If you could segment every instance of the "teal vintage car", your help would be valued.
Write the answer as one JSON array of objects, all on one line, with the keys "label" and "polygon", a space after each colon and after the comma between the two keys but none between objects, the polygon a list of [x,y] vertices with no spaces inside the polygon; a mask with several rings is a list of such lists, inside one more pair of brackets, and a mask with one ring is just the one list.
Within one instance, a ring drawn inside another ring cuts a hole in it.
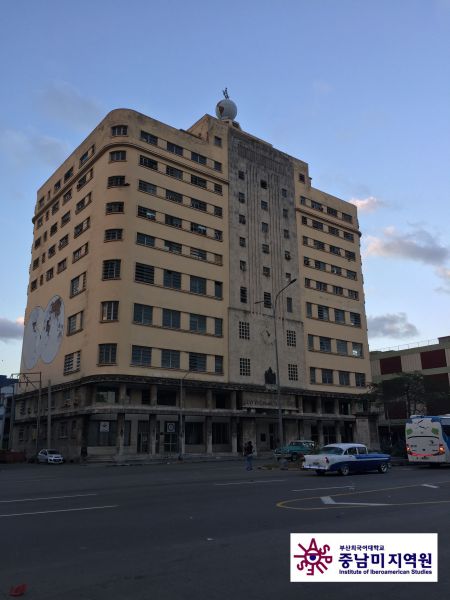
[{"label": "teal vintage car", "polygon": [[315,443],[311,440],[296,440],[291,442],[286,446],[275,449],[274,454],[275,458],[279,460],[283,459],[292,461],[303,460],[304,456],[311,453],[315,450]]}]

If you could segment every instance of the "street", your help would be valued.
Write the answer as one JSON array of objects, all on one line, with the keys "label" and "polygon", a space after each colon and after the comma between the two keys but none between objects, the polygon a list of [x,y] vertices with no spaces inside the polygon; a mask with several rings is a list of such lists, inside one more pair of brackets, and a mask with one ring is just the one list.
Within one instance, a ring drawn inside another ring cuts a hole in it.
[{"label": "street", "polygon": [[[26,597],[30,600],[62,599],[66,600],[191,599],[225,600],[229,598],[266,600],[304,598],[314,594],[315,600],[354,597],[357,593],[367,600],[410,600],[426,595],[427,600],[445,597],[450,591],[450,518],[450,469],[394,467],[385,475],[374,473],[343,477],[331,474],[324,477],[298,470],[261,470],[262,461],[255,461],[253,472],[246,472],[241,461],[209,462],[117,467],[105,465],[2,465],[0,469],[0,598],[6,598],[12,585],[27,583]],[[291,532],[343,532],[369,532],[439,532],[439,584],[356,584],[323,583],[293,584],[289,583],[289,536]]]}]

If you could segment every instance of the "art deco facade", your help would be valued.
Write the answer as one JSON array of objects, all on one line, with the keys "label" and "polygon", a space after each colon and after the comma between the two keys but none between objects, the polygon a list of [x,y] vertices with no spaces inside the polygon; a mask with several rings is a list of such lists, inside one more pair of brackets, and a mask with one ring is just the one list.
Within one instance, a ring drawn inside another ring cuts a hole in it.
[{"label": "art deco facade", "polygon": [[[356,420],[357,399],[370,377],[357,213],[354,206],[312,187],[307,164],[242,131],[237,123],[206,115],[185,132],[131,110],[113,110],[39,190],[33,219],[34,230],[21,372],[42,375],[41,402],[35,385],[22,385],[15,404],[14,447],[30,452],[47,444],[46,426],[51,420],[51,443],[73,459],[84,449],[89,456],[186,453],[238,453],[244,440],[251,439],[260,453],[277,445],[277,421],[275,340],[279,356],[279,379],[286,439],[309,438],[322,442],[365,437]],[[277,293],[295,279],[283,293]]]}]

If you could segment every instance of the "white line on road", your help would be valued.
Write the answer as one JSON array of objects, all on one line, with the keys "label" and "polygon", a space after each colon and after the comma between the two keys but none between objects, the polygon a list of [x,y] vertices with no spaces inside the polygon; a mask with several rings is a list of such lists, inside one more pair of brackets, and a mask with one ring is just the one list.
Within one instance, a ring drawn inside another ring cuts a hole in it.
[{"label": "white line on road", "polygon": [[3,500],[0,500],[0,503],[29,502],[34,501],[50,500],[61,499],[73,498],[93,496],[97,496],[97,493],[86,493],[88,494],[65,495],[61,496],[49,497],[27,498],[23,499]]},{"label": "white line on road", "polygon": [[434,485],[430,484],[422,484],[423,487],[426,487],[435,489],[439,489],[439,486]]},{"label": "white line on road", "polygon": [[324,496],[326,497],[321,497],[321,501],[325,504],[335,504],[335,501],[329,496]]},{"label": "white line on road", "polygon": [[323,504],[330,505],[344,505],[365,506],[387,506],[390,504],[380,503],[363,503],[357,502],[359,503],[351,502],[337,502],[332,498],[329,496],[324,496],[326,497],[321,497]]},{"label": "white line on road", "polygon": [[107,505],[103,506],[97,506],[81,508],[65,509],[54,510],[46,511],[28,512],[22,513],[4,514],[0,514],[0,518],[1,518],[30,515],[37,515],[53,513],[73,512],[80,511],[96,510],[101,509],[117,508],[120,505]]},{"label": "white line on road", "polygon": [[314,488],[307,488],[297,489],[291,490],[295,492],[308,491],[324,490],[339,489],[348,489],[353,490],[356,488],[353,486],[334,486],[334,487]]},{"label": "white line on road", "polygon": [[213,485],[219,486],[240,485],[253,484],[266,483],[283,482],[287,480],[259,480],[257,481],[246,481],[236,482],[220,483],[216,483]]}]

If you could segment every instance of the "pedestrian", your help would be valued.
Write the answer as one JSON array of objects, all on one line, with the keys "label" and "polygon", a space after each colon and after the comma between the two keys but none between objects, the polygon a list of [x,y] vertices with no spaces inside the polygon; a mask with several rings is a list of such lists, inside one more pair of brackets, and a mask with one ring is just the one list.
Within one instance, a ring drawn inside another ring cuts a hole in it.
[{"label": "pedestrian", "polygon": [[251,441],[248,441],[244,446],[244,452],[243,452],[245,460],[246,470],[249,471],[253,469],[252,463],[253,457],[253,446]]}]

